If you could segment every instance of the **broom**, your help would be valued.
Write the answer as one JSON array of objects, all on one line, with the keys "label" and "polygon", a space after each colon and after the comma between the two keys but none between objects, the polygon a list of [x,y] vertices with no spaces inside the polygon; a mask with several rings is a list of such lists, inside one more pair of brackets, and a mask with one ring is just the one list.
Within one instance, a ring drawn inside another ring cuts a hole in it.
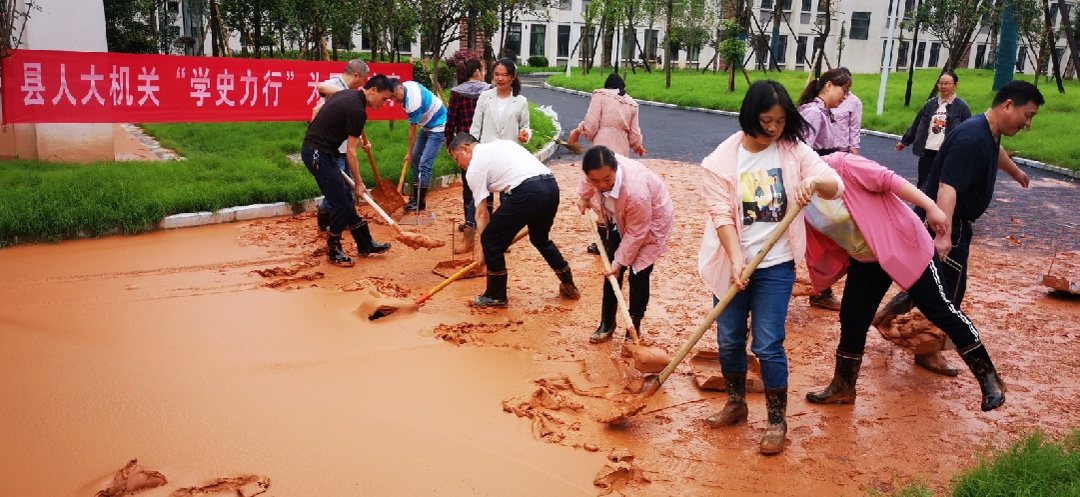
[{"label": "broom", "polygon": [[[398,232],[397,239],[407,246],[414,249],[423,248],[431,249],[444,246],[447,242],[439,240],[435,240],[423,235],[405,231],[377,204],[365,190],[362,194],[362,198],[393,228]],[[350,186],[355,188],[355,182],[342,170],[341,175]]]},{"label": "broom", "polygon": [[572,154],[578,155],[582,155],[585,151],[585,147],[578,143],[570,143],[556,136],[556,137],[547,138],[551,141],[565,148]]}]

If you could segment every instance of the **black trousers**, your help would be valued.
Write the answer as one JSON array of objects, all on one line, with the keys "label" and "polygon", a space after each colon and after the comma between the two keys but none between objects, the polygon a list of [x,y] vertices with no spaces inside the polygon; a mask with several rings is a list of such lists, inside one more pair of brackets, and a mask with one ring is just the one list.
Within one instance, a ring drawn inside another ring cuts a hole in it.
[{"label": "black trousers", "polygon": [[549,236],[559,204],[559,187],[553,175],[548,174],[529,178],[503,196],[500,205],[494,212],[489,223],[481,235],[481,240],[484,256],[489,273],[498,273],[506,270],[505,252],[518,232],[523,228],[528,227],[530,241],[553,270],[560,271],[569,266],[555,244],[550,240]]},{"label": "black trousers", "polygon": [[928,180],[933,163],[938,151],[926,149],[923,153],[918,162],[918,176],[916,185],[918,189],[923,190],[926,182]]},{"label": "black trousers", "polygon": [[[866,335],[878,307],[892,282],[891,278],[877,262],[865,263],[851,258],[840,309],[841,335],[838,351],[854,354],[863,354],[866,342]],[[907,291],[914,304],[927,318],[931,323],[938,327],[954,342],[958,349],[962,349],[979,341],[978,332],[966,315],[950,299],[951,293],[947,288],[940,273],[940,263],[936,254],[918,280]]]},{"label": "black trousers", "polygon": [[[643,318],[650,298],[650,278],[653,268],[653,264],[638,272],[631,271],[629,279],[629,314],[633,317]],[[609,260],[613,261],[614,255],[621,243],[621,233],[616,229],[601,228],[601,235],[605,238],[605,247]],[[602,305],[606,307],[613,307],[617,306],[616,296],[610,282],[605,277]],[[621,287],[627,268],[622,266],[617,277],[618,282]]]},{"label": "black trousers", "polygon": [[337,163],[339,152],[335,151],[330,152],[318,150],[305,145],[301,150],[301,157],[303,162],[315,179],[322,193],[331,206],[331,217],[329,227],[329,231],[334,234],[340,234],[344,231],[358,226],[365,221],[356,213],[353,189],[344,181]]}]

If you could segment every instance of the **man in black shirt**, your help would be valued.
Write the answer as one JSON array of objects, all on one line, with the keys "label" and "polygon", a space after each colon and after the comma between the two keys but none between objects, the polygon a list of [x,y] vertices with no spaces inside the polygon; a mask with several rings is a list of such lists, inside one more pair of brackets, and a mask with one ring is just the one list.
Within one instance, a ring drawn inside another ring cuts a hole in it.
[{"label": "man in black shirt", "polygon": [[[328,258],[330,263],[342,267],[352,267],[353,261],[342,251],[341,236],[345,230],[349,230],[357,244],[358,253],[363,256],[385,252],[391,244],[376,243],[372,238],[366,221],[357,214],[355,208],[355,196],[360,195],[364,188],[363,182],[357,181],[353,191],[349,189],[337,164],[340,144],[347,139],[346,158],[353,178],[360,178],[356,151],[367,117],[366,108],[377,109],[391,99],[390,82],[384,74],[371,77],[365,84],[363,91],[344,90],[331,95],[309,125],[301,151],[302,160],[316,180],[321,191],[331,205],[331,217],[328,232]],[[364,149],[370,149],[370,143],[364,143]]]}]

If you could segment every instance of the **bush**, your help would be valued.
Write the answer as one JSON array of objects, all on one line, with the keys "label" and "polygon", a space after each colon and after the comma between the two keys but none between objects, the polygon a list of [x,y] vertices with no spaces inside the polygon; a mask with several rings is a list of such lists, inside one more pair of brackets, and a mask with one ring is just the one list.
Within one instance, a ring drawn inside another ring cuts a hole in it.
[{"label": "bush", "polygon": [[[431,61],[418,60],[413,60],[413,80],[432,91],[436,91],[432,84],[430,74],[430,67]],[[454,68],[442,62],[439,66],[438,80],[443,89],[451,88],[455,83],[456,77]]]},{"label": "bush", "polygon": [[456,50],[453,55],[444,59],[444,62],[451,67],[456,67],[458,64],[474,58],[482,60],[484,59],[482,52],[475,51],[464,49]]},{"label": "bush", "polygon": [[507,48],[503,48],[499,53],[498,58],[507,58],[517,62],[517,58],[518,54],[512,50]]},{"label": "bush", "polygon": [[527,61],[528,66],[533,67],[548,67],[549,63],[548,59],[544,56],[537,55],[535,56],[530,56]]}]

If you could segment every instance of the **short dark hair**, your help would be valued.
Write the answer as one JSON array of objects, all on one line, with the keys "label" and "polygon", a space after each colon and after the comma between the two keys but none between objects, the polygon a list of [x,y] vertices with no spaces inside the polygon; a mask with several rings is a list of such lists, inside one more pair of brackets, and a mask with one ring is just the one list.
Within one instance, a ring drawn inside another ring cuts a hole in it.
[{"label": "short dark hair", "polygon": [[786,122],[778,140],[795,144],[799,139],[800,134],[808,125],[794,104],[785,88],[779,82],[771,80],[759,80],[752,84],[743,99],[739,116],[739,121],[742,131],[750,136],[755,137],[765,133],[760,121],[760,115],[768,111],[773,107],[778,105],[784,110]]},{"label": "short dark hair", "polygon": [[619,95],[625,95],[625,83],[621,77],[617,74],[613,73],[606,78],[604,89],[615,89],[619,90]]},{"label": "short dark hair", "polygon": [[374,88],[379,92],[390,90],[392,90],[392,80],[386,76],[381,74],[377,74],[370,77],[365,83],[363,88],[366,90],[369,89]]},{"label": "short dark hair", "polygon": [[950,76],[953,80],[954,84],[958,83],[958,77],[955,72],[951,69],[947,68],[943,70],[941,74],[942,76],[946,75]]},{"label": "short dark hair", "polygon": [[468,145],[479,142],[476,138],[468,132],[462,131],[457,134],[452,140],[449,147],[450,152],[452,153],[458,150],[462,147]]},{"label": "short dark hair", "polygon": [[1002,104],[1007,100],[1011,100],[1015,106],[1024,106],[1031,102],[1035,103],[1038,106],[1042,106],[1045,102],[1044,98],[1036,86],[1029,82],[1023,81],[1012,81],[1000,89],[995,96],[993,100],[992,107],[997,107]]},{"label": "short dark hair", "polygon": [[613,171],[617,169],[617,160],[613,151],[602,145],[596,145],[587,150],[584,155],[582,161],[582,171],[587,174],[591,171],[600,169],[604,167],[610,167]]}]

